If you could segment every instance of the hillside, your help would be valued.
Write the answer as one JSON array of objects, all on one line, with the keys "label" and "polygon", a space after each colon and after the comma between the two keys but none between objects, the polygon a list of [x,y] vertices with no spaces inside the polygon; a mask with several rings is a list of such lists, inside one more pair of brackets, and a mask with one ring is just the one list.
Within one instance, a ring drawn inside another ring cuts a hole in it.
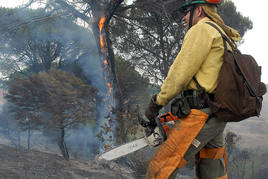
[{"label": "hillside", "polygon": [[48,179],[46,178],[55,179],[115,179],[129,179],[134,178],[130,173],[131,171],[118,165],[114,163],[102,163],[94,161],[69,160],[69,162],[63,159],[63,157],[53,154],[45,153],[31,150],[30,152],[20,150],[10,147],[4,145],[0,145],[0,179],[17,179],[21,178],[34,179]]},{"label": "hillside", "polygon": [[[136,178],[131,170],[116,163],[112,162],[108,163],[85,160],[72,160],[68,161],[64,160],[62,156],[53,153],[60,153],[53,148],[54,147],[47,144],[43,149],[39,144],[31,143],[36,150],[27,151],[23,150],[18,150],[8,146],[11,142],[4,138],[0,138],[0,179],[15,179],[19,178],[36,179],[46,179],[44,178],[59,179],[63,178],[70,179],[111,179]],[[258,165],[266,161],[262,154],[268,149],[268,93],[264,97],[263,107],[259,118],[255,117],[238,123],[228,123],[226,131],[231,131],[242,137],[238,144],[241,149],[249,149],[253,152],[256,152],[252,158],[258,160]],[[149,149],[149,151],[144,151],[149,160],[150,157],[153,152]],[[133,169],[139,169],[136,165]],[[143,167],[141,171],[146,170]],[[127,159],[123,158],[124,162]],[[40,152],[45,150],[46,152]],[[47,152],[52,152],[52,153],[45,153]]]},{"label": "hillside", "polygon": [[257,117],[250,118],[244,121],[236,123],[228,123],[226,130],[227,131],[228,130],[236,133],[236,134],[241,136],[241,141],[240,139],[239,145],[244,148],[253,148],[251,149],[260,148],[266,148],[268,149],[268,102],[268,95],[267,93],[264,97],[262,109],[261,114],[259,118]]}]

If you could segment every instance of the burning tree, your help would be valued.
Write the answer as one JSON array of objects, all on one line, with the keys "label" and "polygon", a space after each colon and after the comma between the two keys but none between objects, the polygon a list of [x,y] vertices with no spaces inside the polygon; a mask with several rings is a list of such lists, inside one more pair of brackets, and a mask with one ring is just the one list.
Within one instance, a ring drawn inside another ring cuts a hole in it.
[{"label": "burning tree", "polygon": [[[103,77],[100,82],[94,83],[95,87],[99,89],[97,104],[97,120],[99,124],[100,128],[99,134],[97,135],[104,144],[104,148],[101,150],[110,148],[113,144],[115,142],[114,137],[115,128],[117,125],[117,121],[114,120],[114,110],[116,107],[116,93],[115,93],[117,84],[116,77],[114,62],[114,55],[110,38],[109,28],[109,24],[110,20],[113,16],[116,10],[123,1],[124,0],[92,0],[88,1],[82,0],[83,1],[76,0],[68,1],[68,2],[61,0],[55,0],[55,4],[52,4],[53,8],[59,7],[67,13],[76,18],[83,21],[87,26],[91,28],[94,34],[96,40],[97,48],[99,52],[99,64],[95,67],[100,69]],[[83,68],[84,74],[88,74],[88,69]],[[86,75],[89,80],[90,76]],[[90,62],[86,63],[89,64]]]},{"label": "burning tree", "polygon": [[[83,73],[86,77],[88,82],[90,80],[93,86],[99,89],[97,101],[97,120],[101,129],[99,135],[102,140],[103,138],[105,143],[111,143],[106,147],[112,146],[114,141],[114,134],[118,121],[114,120],[114,112],[117,104],[123,107],[122,101],[116,101],[117,96],[122,96],[120,88],[116,92],[117,80],[115,70],[114,59],[114,55],[110,38],[110,21],[113,16],[120,5],[123,4],[123,0],[91,0],[87,1],[81,0],[73,0],[69,1],[59,0],[54,0],[49,3],[43,1],[46,5],[43,10],[53,16],[66,16],[68,17],[78,24],[91,29],[94,35],[97,49],[98,49],[99,63],[92,63],[92,54],[88,53],[83,54],[83,59],[88,57],[88,61],[78,62],[82,66]],[[31,0],[27,6],[27,7],[36,2],[40,2],[43,0]],[[93,64],[95,70],[89,70],[89,66]],[[91,71],[96,71],[98,68],[99,74],[95,73],[93,76]],[[98,79],[98,81],[94,79]]]},{"label": "burning tree", "polygon": [[65,138],[66,129],[70,128],[82,123],[84,124],[91,120],[91,121],[95,120],[94,115],[95,110],[96,94],[97,93],[96,89],[84,83],[81,79],[62,71],[51,70],[47,72],[39,72],[38,75],[33,74],[28,78],[18,77],[12,80],[6,98],[12,105],[10,108],[11,111],[22,126],[28,125],[29,122],[33,124],[39,128],[46,127],[57,131],[56,136],[58,144],[64,158],[68,160],[69,158],[68,150],[64,140]]},{"label": "burning tree", "polygon": [[[97,75],[103,78],[96,82],[92,83],[95,87],[99,89],[97,101],[97,109],[98,111],[97,116],[100,126],[104,129],[110,129],[105,131],[101,130],[100,134],[106,133],[105,141],[109,143],[112,139],[113,135],[113,130],[116,125],[112,118],[112,112],[116,105],[115,96],[116,82],[114,64],[114,56],[109,37],[109,33],[108,26],[109,22],[118,6],[124,1],[122,0],[73,0],[69,1],[61,0],[54,0],[49,3],[45,2],[46,6],[45,9],[55,14],[63,14],[67,16],[73,17],[75,21],[81,25],[88,27],[93,31],[99,53],[99,64],[95,64],[95,69],[99,69],[101,74]],[[88,70],[87,66],[93,62],[88,61],[83,64],[82,68],[85,75],[88,79],[88,82],[92,80],[90,73]],[[41,0],[30,0],[28,5],[33,3],[43,1]],[[90,54],[88,54],[88,58],[90,59]],[[113,144],[107,145],[109,146]]]},{"label": "burning tree", "polygon": [[[87,84],[92,84],[97,88],[102,89],[106,89],[106,83],[101,84],[104,81],[102,71],[102,64],[99,59],[100,55],[91,32],[87,29],[76,24],[75,19],[67,15],[67,17],[58,14],[54,14],[49,11],[26,9],[8,9],[2,8],[1,10],[0,30],[2,34],[0,37],[1,43],[0,47],[1,53],[0,62],[1,72],[4,76],[6,81],[7,81],[17,75],[21,75],[27,79],[31,72],[37,73],[41,71],[47,71],[53,68],[61,69],[66,71],[73,72]],[[100,102],[103,99],[97,98]],[[90,126],[88,130],[92,130]]]}]

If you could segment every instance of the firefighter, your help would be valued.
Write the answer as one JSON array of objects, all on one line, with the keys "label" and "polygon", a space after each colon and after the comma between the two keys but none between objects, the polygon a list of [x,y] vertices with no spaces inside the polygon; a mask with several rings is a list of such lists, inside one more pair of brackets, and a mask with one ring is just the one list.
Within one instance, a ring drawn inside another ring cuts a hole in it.
[{"label": "firefighter", "polygon": [[[170,69],[168,75],[161,86],[161,90],[157,95],[153,95],[149,104],[145,111],[145,115],[150,121],[151,127],[155,126],[154,120],[162,107],[167,105],[170,101],[176,99],[172,109],[177,109],[177,114],[180,119],[172,130],[167,139],[157,150],[152,159],[147,170],[146,178],[175,178],[179,169],[185,165],[190,158],[196,157],[196,178],[203,179],[223,179],[227,178],[227,169],[223,131],[227,123],[216,118],[211,112],[206,97],[208,97],[213,101],[213,93],[217,86],[217,80],[220,69],[223,62],[224,48],[223,40],[220,33],[207,22],[215,25],[233,42],[241,40],[240,35],[236,30],[224,24],[222,19],[217,12],[217,5],[221,3],[221,0],[186,0],[179,10],[184,13],[183,21],[187,29],[181,49]],[[228,44],[227,49],[232,50]],[[189,112],[186,106],[190,106]],[[187,105],[184,103],[186,98]]]}]

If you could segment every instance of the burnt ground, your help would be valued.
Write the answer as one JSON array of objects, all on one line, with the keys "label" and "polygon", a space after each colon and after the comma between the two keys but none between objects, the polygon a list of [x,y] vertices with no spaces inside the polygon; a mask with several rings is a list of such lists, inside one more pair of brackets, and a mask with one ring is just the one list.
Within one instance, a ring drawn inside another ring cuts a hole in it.
[{"label": "burnt ground", "polygon": [[131,170],[112,162],[106,163],[108,162],[85,161],[79,160],[73,160],[67,161],[57,154],[53,154],[36,151],[31,150],[31,151],[20,150],[10,147],[4,145],[0,145],[0,179],[128,179],[133,178]]}]

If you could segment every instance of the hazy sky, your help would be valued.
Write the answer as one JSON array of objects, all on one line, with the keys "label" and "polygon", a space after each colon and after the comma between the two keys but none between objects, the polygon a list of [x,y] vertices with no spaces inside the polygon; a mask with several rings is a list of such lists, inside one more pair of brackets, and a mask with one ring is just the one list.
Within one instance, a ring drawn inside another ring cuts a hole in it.
[{"label": "hazy sky", "polygon": [[[250,0],[233,0],[236,6],[238,11],[244,16],[248,16],[253,22],[253,29],[247,32],[244,37],[245,42],[239,48],[243,54],[244,53],[251,54],[256,60],[261,67],[262,65],[262,80],[266,83],[268,83],[268,59],[266,51],[268,52],[266,45],[268,42],[268,36],[267,31],[265,27],[267,27],[267,20],[265,17],[268,15],[264,12],[266,12],[268,5],[268,1],[262,0],[261,3]],[[2,6],[9,7],[13,7],[17,5],[21,5],[28,0],[0,0],[0,5]]]},{"label": "hazy sky", "polygon": [[266,13],[268,5],[268,1],[262,0],[261,2],[257,3],[257,1],[247,0],[233,0],[236,6],[238,11],[244,16],[248,16],[253,22],[253,29],[247,32],[244,37],[245,42],[238,48],[240,49],[242,53],[247,53],[252,55],[256,60],[261,67],[262,65],[262,80],[266,83],[268,83],[268,54],[267,43],[268,45],[267,22],[267,18],[266,20],[267,15]]}]

